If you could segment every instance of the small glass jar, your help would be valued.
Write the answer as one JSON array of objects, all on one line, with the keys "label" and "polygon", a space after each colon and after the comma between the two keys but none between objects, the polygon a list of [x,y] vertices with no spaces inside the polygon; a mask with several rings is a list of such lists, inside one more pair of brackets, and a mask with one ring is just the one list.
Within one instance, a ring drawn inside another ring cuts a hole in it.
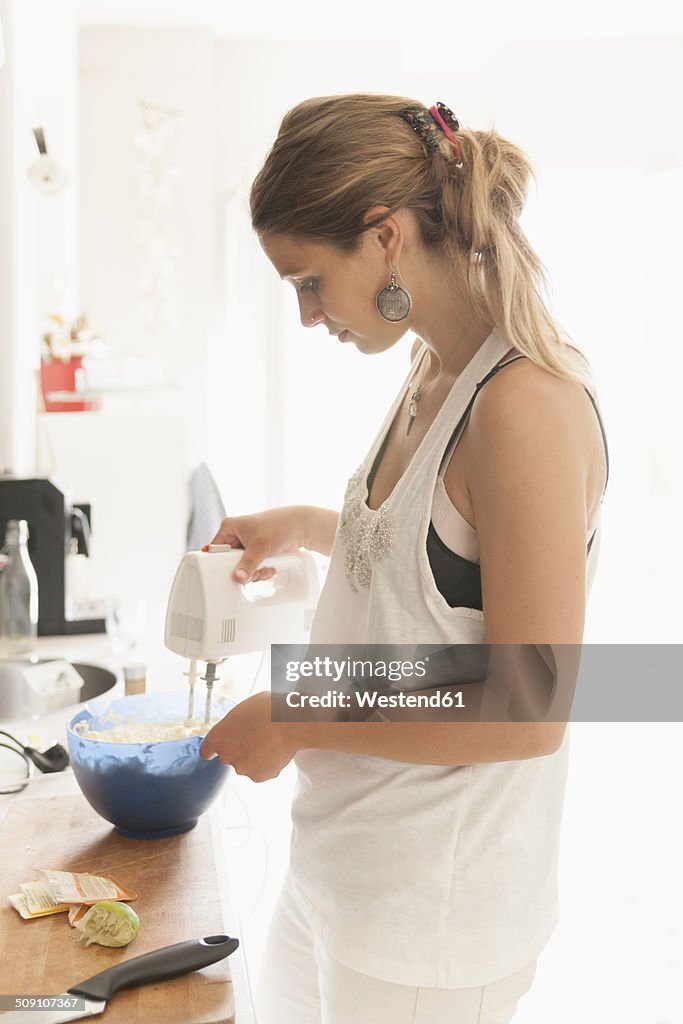
[{"label": "small glass jar", "polygon": [[130,664],[125,665],[123,669],[124,675],[125,695],[128,696],[146,693],[146,666],[141,663]]}]

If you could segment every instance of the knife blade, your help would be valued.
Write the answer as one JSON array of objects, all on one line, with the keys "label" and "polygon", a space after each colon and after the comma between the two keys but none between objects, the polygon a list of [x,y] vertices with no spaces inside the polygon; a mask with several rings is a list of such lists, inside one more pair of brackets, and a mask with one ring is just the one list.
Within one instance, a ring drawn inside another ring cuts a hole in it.
[{"label": "knife blade", "polygon": [[70,1021],[79,1020],[102,1013],[108,1002],[118,991],[172,978],[187,974],[222,960],[238,948],[239,940],[225,935],[215,935],[187,941],[162,948],[122,962],[70,987],[67,992],[52,998],[65,1000],[73,996],[85,998],[85,1010],[67,1008],[43,1010],[29,1009],[12,1010],[0,1015],[1,1024],[65,1024]]}]

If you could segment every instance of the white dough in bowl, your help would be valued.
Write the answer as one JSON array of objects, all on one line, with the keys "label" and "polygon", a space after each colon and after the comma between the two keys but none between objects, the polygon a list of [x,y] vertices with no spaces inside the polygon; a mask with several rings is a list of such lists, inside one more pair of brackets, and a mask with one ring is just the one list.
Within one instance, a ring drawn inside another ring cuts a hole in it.
[{"label": "white dough in bowl", "polygon": [[192,718],[183,721],[147,722],[139,722],[131,719],[125,720],[109,729],[90,730],[86,721],[77,722],[73,727],[73,732],[84,738],[114,743],[144,744],[183,739],[195,736],[204,736],[221,718],[214,718],[208,725],[199,719]]}]

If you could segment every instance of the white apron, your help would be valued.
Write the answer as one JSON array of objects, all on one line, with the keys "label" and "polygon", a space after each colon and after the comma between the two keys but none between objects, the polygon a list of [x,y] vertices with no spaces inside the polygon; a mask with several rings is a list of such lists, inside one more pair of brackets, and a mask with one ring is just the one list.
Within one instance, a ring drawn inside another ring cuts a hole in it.
[{"label": "white apron", "polygon": [[[394,983],[417,986],[464,987],[484,985],[518,970],[538,956],[556,925],[558,841],[568,758],[568,733],[556,754],[531,759],[453,767],[422,765],[338,752],[305,749],[296,755],[299,780],[292,811],[291,873],[296,892],[330,954],[350,968]],[[485,641],[482,611],[449,606],[436,587],[429,564],[426,544],[437,472],[454,429],[478,383],[512,347],[496,328],[460,375],[392,494],[377,512],[367,508],[367,477],[381,444],[403,400],[420,356],[416,360],[363,463],[349,481],[327,576],[312,627],[310,643],[477,644]],[[599,527],[587,560],[587,595],[592,583],[599,546]]]}]

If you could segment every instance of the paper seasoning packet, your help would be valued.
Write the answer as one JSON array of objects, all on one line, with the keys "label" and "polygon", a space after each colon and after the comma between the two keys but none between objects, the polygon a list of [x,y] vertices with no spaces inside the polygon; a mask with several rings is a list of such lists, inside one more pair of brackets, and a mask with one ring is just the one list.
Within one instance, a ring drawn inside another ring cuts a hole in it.
[{"label": "paper seasoning packet", "polygon": [[135,900],[138,894],[111,877],[90,874],[43,869],[34,869],[49,891],[53,899],[59,904],[83,904],[90,905],[102,900]]},{"label": "paper seasoning packet", "polygon": [[21,892],[8,897],[11,904],[25,920],[68,911],[70,906],[54,899],[51,893],[40,880],[20,884]]},{"label": "paper seasoning packet", "polygon": [[[20,892],[8,896],[9,901],[22,918],[27,920],[68,911],[75,907],[82,915],[94,904],[102,900],[115,901],[129,901],[137,898],[137,893],[109,876],[100,876],[87,873],[78,873],[39,869],[34,869],[41,878],[20,884]],[[72,914],[69,923],[73,923]]]}]

